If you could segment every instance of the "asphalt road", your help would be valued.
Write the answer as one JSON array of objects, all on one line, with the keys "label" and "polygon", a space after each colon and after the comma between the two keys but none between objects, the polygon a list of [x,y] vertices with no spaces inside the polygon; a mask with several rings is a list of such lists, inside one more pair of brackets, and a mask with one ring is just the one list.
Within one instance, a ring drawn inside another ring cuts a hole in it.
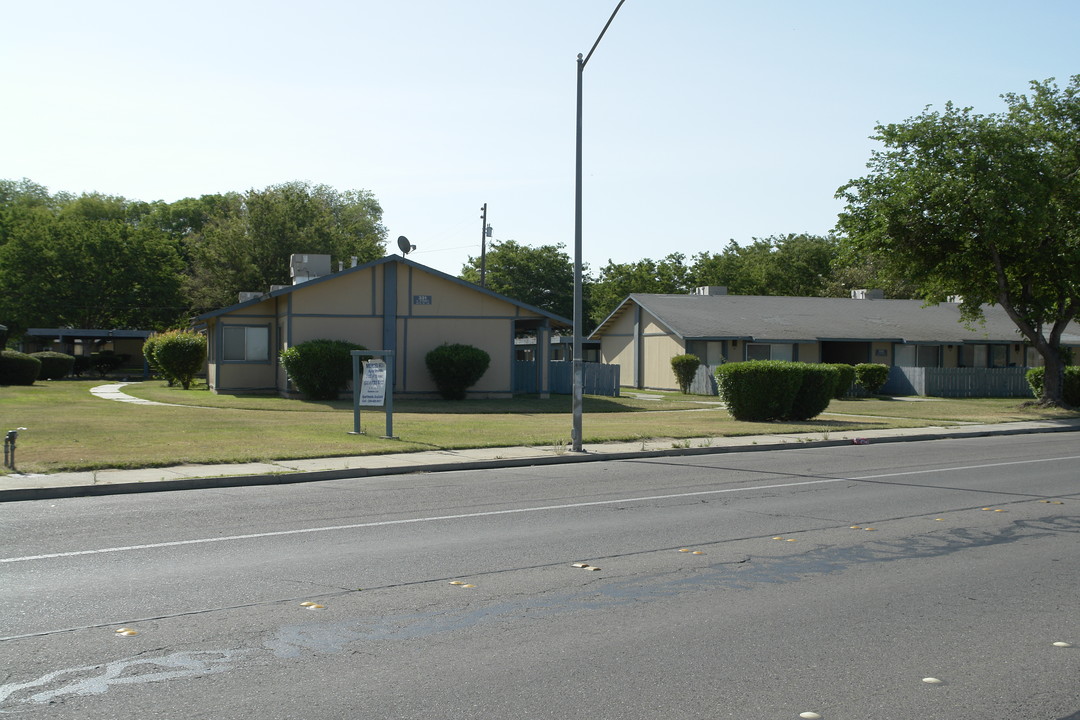
[{"label": "asphalt road", "polygon": [[295,485],[11,503],[0,505],[0,713],[37,718],[797,718],[812,711],[824,718],[1080,720],[1080,445],[1072,433],[781,451],[351,480]]}]

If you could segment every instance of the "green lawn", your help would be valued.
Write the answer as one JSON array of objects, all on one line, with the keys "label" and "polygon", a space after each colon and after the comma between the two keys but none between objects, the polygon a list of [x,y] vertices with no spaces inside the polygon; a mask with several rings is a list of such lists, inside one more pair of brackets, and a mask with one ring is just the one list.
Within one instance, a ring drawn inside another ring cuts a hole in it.
[{"label": "green lawn", "polygon": [[[562,447],[569,441],[571,401],[568,396],[456,402],[411,400],[395,402],[394,429],[399,440],[382,440],[384,416],[380,409],[363,412],[364,436],[349,435],[353,422],[350,402],[310,402],[255,395],[216,395],[203,389],[185,391],[150,382],[126,387],[128,394],[185,407],[142,406],[98,399],[88,391],[102,380],[41,381],[31,387],[0,387],[0,430],[27,426],[18,438],[18,470],[43,473],[71,470],[160,466],[188,463],[226,463],[476,447],[516,446]],[[919,402],[879,399],[834,400],[827,413],[812,421],[797,424],[735,422],[712,398],[664,393],[661,399],[585,397],[583,426],[585,443],[666,438],[689,438],[938,425],[962,422],[986,423],[1079,416],[1075,413],[1027,408],[1017,399],[950,400]]]}]

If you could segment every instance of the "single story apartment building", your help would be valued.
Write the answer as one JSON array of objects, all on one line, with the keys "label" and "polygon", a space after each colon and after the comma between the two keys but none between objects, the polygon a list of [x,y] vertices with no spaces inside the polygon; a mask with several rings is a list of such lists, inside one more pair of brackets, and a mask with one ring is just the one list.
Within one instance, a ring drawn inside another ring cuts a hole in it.
[{"label": "single story apartment building", "polygon": [[[728,295],[723,287],[700,288],[692,294],[630,294],[589,336],[601,344],[601,362],[620,364],[623,386],[656,389],[678,389],[670,363],[672,357],[687,353],[695,354],[708,366],[755,359],[776,359],[818,363],[878,363],[890,366],[929,367],[1017,367],[1042,365],[1041,356],[1025,344],[1022,335],[1000,306],[985,306],[985,321],[971,325],[961,322],[958,302],[926,306],[921,300],[885,300],[880,291],[854,291],[851,298],[841,298]],[[1080,347],[1080,326],[1073,322],[1061,340],[1064,346]]]},{"label": "single story apartment building", "polygon": [[[208,340],[207,381],[214,392],[269,392],[287,395],[293,390],[279,359],[280,351],[308,340],[325,339],[352,341],[372,350],[394,351],[394,391],[396,395],[431,395],[437,390],[427,371],[424,356],[443,343],[472,345],[486,351],[492,359],[488,371],[468,393],[475,397],[509,397],[514,391],[515,337],[533,333],[546,344],[553,330],[571,327],[571,321],[396,255],[331,273],[329,255],[296,255],[291,258],[293,284],[260,292],[242,293],[240,303],[197,316],[196,327],[205,330]],[[546,361],[535,364],[539,392],[546,395],[550,368]]]}]

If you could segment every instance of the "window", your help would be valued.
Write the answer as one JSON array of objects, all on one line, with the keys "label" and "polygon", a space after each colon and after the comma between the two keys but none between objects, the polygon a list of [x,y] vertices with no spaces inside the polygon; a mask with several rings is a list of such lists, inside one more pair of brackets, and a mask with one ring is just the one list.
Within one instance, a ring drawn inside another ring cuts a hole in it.
[{"label": "window", "polygon": [[224,326],[223,331],[223,360],[241,362],[269,362],[269,328],[265,326]]},{"label": "window", "polygon": [[991,366],[996,368],[1005,367],[1008,365],[1007,355],[1008,353],[1008,346],[1004,345],[994,345],[990,347],[991,361],[990,359]]},{"label": "window", "polygon": [[793,344],[789,343],[768,344],[758,343],[748,343],[746,346],[746,360],[780,360],[791,361],[793,358]]}]

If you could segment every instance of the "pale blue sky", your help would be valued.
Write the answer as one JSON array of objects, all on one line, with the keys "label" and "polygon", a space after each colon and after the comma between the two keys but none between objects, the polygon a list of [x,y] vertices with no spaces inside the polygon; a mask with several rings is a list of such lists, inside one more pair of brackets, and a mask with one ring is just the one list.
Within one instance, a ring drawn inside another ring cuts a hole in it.
[{"label": "pale blue sky", "polygon": [[[590,48],[618,0],[366,0],[135,2],[4,2],[0,35],[0,179],[30,178],[54,191],[96,191],[149,201],[249,189],[295,180],[373,191],[383,207],[391,240],[404,233],[418,246],[414,259],[455,275],[480,245],[480,206],[487,202],[495,239],[573,247],[575,58]],[[728,242],[795,232],[827,233],[836,221],[836,188],[864,171],[875,123],[899,121],[949,100],[990,113],[1003,109],[999,94],[1026,91],[1031,80],[1080,74],[1080,3],[1075,0],[836,2],[684,0],[627,0],[585,70],[584,257],[596,272],[607,263],[720,250]]]}]

